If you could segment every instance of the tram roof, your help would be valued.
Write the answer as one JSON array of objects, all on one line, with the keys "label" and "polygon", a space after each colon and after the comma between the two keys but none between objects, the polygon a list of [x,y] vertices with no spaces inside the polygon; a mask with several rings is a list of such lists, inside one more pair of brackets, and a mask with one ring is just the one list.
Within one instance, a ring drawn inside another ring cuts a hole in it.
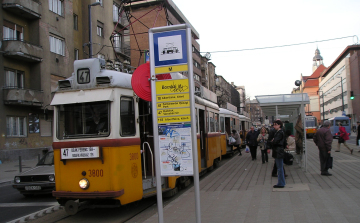
[{"label": "tram roof", "polygon": [[239,114],[236,113],[226,109],[222,108],[219,109],[220,113],[220,114],[231,115],[233,115],[239,117]]},{"label": "tram roof", "polygon": [[219,106],[216,104],[212,102],[207,100],[195,95],[195,102],[199,104],[204,105],[204,106],[212,108],[216,110],[219,110]]},{"label": "tram roof", "polygon": [[[287,94],[269,95],[255,96],[263,112],[268,116],[276,116],[278,117],[284,115],[290,115],[295,114],[297,115],[302,103],[306,104],[310,104],[310,102],[309,97],[307,93],[300,93],[296,94]],[[276,112],[276,108],[277,110],[277,115]]]}]

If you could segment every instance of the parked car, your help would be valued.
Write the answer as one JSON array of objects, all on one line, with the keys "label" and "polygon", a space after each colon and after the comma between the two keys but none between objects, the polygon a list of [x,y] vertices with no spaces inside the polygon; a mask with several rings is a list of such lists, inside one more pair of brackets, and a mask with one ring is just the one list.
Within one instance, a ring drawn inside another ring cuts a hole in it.
[{"label": "parked car", "polygon": [[35,167],[31,169],[19,174],[20,175],[15,176],[12,186],[25,196],[28,196],[38,194],[51,194],[55,187],[55,183],[54,160],[54,156],[53,151],[48,151],[45,155],[38,163]]}]

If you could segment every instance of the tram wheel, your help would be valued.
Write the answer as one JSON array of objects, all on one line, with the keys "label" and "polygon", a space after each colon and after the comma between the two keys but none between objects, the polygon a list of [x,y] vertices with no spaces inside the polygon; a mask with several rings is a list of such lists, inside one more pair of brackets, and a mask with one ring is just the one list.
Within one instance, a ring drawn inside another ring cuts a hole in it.
[{"label": "tram wheel", "polygon": [[79,204],[73,200],[70,200],[66,202],[65,205],[65,210],[68,215],[74,215],[78,212],[79,206]]}]

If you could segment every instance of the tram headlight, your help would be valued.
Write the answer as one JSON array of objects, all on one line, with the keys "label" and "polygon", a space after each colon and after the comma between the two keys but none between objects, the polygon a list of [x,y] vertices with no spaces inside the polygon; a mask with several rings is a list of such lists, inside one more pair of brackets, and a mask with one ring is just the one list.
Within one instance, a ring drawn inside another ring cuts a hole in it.
[{"label": "tram headlight", "polygon": [[81,189],[85,189],[84,190],[89,188],[89,181],[85,178],[84,178],[79,181],[79,185]]}]

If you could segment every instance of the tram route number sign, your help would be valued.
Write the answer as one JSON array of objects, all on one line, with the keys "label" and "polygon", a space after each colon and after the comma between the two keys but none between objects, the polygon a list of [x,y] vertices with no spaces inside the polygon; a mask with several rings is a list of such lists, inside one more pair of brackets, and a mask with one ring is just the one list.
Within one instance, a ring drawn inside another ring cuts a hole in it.
[{"label": "tram route number sign", "polygon": [[61,158],[62,160],[71,159],[93,158],[99,158],[100,156],[100,151],[99,147],[76,147],[72,148],[61,148]]}]

